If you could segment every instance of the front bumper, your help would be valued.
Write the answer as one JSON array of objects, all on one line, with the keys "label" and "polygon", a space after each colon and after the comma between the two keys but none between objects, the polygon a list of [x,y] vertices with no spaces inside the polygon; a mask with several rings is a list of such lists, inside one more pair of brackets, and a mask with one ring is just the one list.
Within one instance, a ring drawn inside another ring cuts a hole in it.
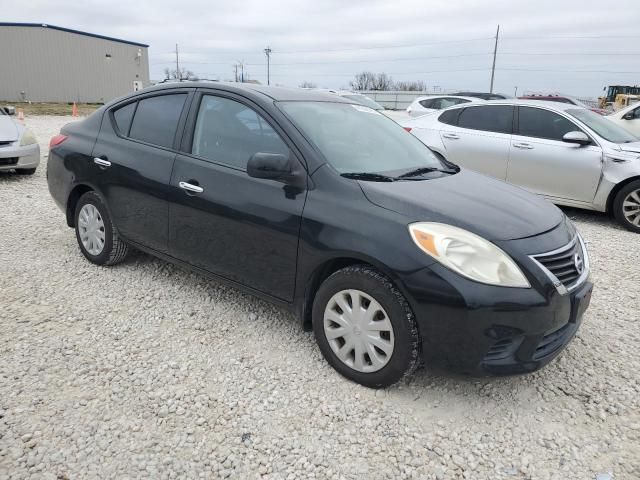
[{"label": "front bumper", "polygon": [[3,171],[15,169],[25,169],[36,168],[40,162],[40,146],[36,143],[31,145],[23,146],[12,145],[0,147],[0,171]]},{"label": "front bumper", "polygon": [[[449,369],[472,374],[508,375],[532,372],[546,365],[562,351],[575,335],[590,301],[593,285],[586,277],[570,292],[559,290],[540,267],[524,253],[520,256],[512,255],[526,272],[532,287],[527,289],[498,287],[469,281],[438,264],[419,270],[405,273],[400,280],[417,319],[422,342],[423,357],[427,364],[439,364]],[[519,242],[515,249],[530,253],[536,244],[543,251],[549,251],[567,243],[572,233],[560,230]]]}]

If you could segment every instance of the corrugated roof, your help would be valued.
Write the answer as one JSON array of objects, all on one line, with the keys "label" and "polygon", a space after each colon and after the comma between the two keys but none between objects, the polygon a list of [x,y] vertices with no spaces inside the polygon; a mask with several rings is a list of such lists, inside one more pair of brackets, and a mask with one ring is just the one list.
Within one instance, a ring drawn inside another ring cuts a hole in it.
[{"label": "corrugated roof", "polygon": [[0,27],[4,26],[15,27],[34,27],[47,28],[65,32],[71,33],[117,42],[148,48],[149,45],[117,38],[100,35],[82,31],[47,24],[31,23],[18,23],[0,22]]}]

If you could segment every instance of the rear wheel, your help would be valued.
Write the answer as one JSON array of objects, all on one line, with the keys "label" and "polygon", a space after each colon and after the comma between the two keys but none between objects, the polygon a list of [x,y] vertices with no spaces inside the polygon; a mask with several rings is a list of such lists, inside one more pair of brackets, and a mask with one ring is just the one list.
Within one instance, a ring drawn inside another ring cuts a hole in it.
[{"label": "rear wheel", "polygon": [[112,223],[106,207],[97,193],[90,191],[81,196],[77,203],[75,211],[75,228],[78,244],[83,254],[90,262],[100,265],[114,265],[124,260],[128,253],[129,249],[127,245],[118,235]]},{"label": "rear wheel", "polygon": [[17,174],[24,175],[32,175],[36,172],[36,168],[28,168],[24,169],[17,169],[15,170]]},{"label": "rear wheel", "polygon": [[640,180],[635,180],[624,187],[618,192],[614,200],[613,207],[613,212],[618,222],[627,229],[640,234]]},{"label": "rear wheel", "polygon": [[406,300],[389,279],[373,268],[363,265],[356,265],[339,270],[326,279],[320,287],[314,300],[313,313],[313,326],[316,339],[325,359],[340,373],[348,379],[369,387],[378,388],[391,385],[413,372],[419,363],[419,337],[414,315]]}]

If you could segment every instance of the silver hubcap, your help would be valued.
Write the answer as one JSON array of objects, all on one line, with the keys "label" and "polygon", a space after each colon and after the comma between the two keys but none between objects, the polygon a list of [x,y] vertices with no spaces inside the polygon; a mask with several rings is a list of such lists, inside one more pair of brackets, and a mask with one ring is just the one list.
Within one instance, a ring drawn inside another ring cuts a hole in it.
[{"label": "silver hubcap", "polygon": [[356,371],[368,373],[380,370],[388,363],[392,356],[394,347],[394,334],[392,325],[385,311],[377,301],[363,291],[349,289],[338,292],[328,301],[324,314],[324,333],[332,350],[341,361]]},{"label": "silver hubcap", "polygon": [[640,226],[640,189],[632,192],[624,199],[623,204],[623,213],[625,217],[632,225],[636,226]]},{"label": "silver hubcap", "polygon": [[98,255],[103,251],[105,240],[105,230],[103,220],[97,208],[91,204],[87,204],[82,207],[78,217],[78,227],[81,241],[86,251],[92,255]]}]

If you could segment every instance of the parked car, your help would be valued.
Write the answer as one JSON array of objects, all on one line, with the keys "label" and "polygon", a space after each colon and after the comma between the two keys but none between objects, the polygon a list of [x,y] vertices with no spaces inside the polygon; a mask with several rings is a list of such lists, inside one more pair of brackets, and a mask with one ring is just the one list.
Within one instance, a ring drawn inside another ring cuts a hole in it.
[{"label": "parked car", "polygon": [[576,332],[591,295],[587,250],[575,227],[560,210],[540,197],[441,160],[397,123],[367,107],[327,93],[244,84],[193,82],[152,87],[107,104],[84,120],[67,125],[52,139],[48,168],[48,189],[75,231],[81,253],[92,263],[111,266],[123,260],[132,246],[295,310],[306,328],[313,329],[322,354],[345,377],[373,388],[390,385],[409,373],[425,358],[463,371],[502,374],[536,371],[560,353]]},{"label": "parked car", "polygon": [[0,110],[0,171],[7,171],[12,170],[19,174],[29,175],[34,174],[40,161],[40,149],[37,140],[32,132],[21,124],[14,120],[15,109],[12,107],[2,107]]},{"label": "parked car", "polygon": [[452,94],[458,96],[462,96],[478,98],[482,100],[499,100],[512,98],[508,95],[496,93],[480,92],[467,92],[463,91]]},{"label": "parked car", "polygon": [[575,98],[567,96],[557,95],[542,95],[532,94],[519,97],[517,97],[521,99],[536,100],[549,101],[561,103],[565,103],[574,105],[591,110],[601,115],[608,115],[610,111],[595,107],[590,106],[579,100]]},{"label": "parked car", "polygon": [[640,143],[635,136],[594,112],[568,104],[514,99],[453,107],[437,115],[429,115],[403,122],[404,126],[428,146],[449,161],[522,187],[547,198],[557,204],[613,213],[620,224],[631,231],[640,232]]},{"label": "parked car", "polygon": [[605,117],[615,123],[627,130],[636,136],[640,138],[640,102],[633,104],[626,107]]},{"label": "parked car", "polygon": [[410,117],[416,117],[463,103],[467,103],[481,100],[477,98],[457,96],[450,95],[448,96],[421,96],[416,98],[409,106],[406,110]]}]

